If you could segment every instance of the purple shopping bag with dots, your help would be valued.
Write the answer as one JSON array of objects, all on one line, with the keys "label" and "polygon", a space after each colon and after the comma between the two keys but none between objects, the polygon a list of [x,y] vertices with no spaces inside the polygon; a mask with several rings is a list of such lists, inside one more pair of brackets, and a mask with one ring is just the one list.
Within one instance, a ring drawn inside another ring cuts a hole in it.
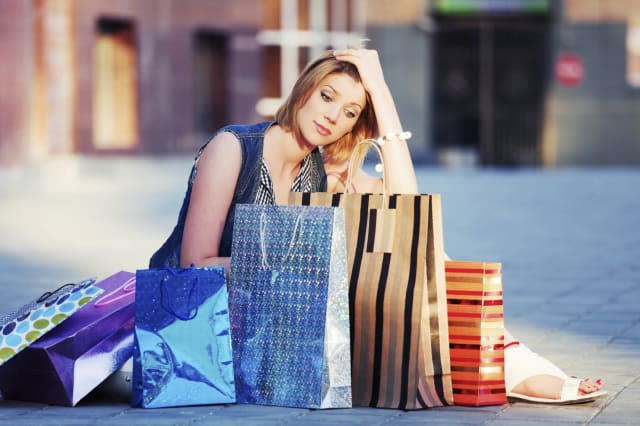
[{"label": "purple shopping bag with dots", "polygon": [[75,313],[71,317],[36,341],[0,368],[0,389],[4,398],[68,406],[73,406],[121,366],[132,355],[135,291],[135,273],[121,271],[95,284],[102,293]]}]

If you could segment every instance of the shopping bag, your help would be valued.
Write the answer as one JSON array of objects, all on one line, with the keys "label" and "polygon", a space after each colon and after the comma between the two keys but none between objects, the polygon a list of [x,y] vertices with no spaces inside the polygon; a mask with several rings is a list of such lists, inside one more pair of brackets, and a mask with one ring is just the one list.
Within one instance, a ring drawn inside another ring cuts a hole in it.
[{"label": "shopping bag", "polygon": [[46,334],[0,368],[0,387],[3,398],[69,406],[74,406],[84,397],[124,363],[132,355],[135,288],[135,275],[130,272],[121,271],[95,284],[96,288],[103,290],[101,295],[89,302],[64,322]]},{"label": "shopping bag", "polygon": [[47,292],[35,300],[19,308],[0,317],[0,367],[21,351],[65,320],[84,305],[100,294],[103,291],[94,285],[96,279],[88,279],[76,284],[72,283],[64,285],[52,292]]},{"label": "shopping bag", "polygon": [[458,261],[446,261],[445,265],[447,292],[452,380],[455,404],[473,406],[500,405],[507,403],[504,378],[504,319],[501,271],[501,263]]},{"label": "shopping bag", "polygon": [[226,281],[224,267],[191,268],[182,269],[165,268],[136,271],[137,284],[135,310],[135,321],[132,390],[132,405],[147,408],[193,405],[231,403],[235,402]]},{"label": "shopping bag", "polygon": [[105,397],[115,402],[130,402],[132,394],[132,381],[133,359],[131,356],[119,369],[114,372],[104,381],[97,387],[93,393],[100,397]]},{"label": "shopping bag", "polygon": [[[290,193],[290,204],[330,206],[344,207],[348,263],[350,324],[351,339],[353,404],[363,406],[414,409],[447,405],[453,403],[449,359],[441,205],[439,195],[415,195],[387,194],[385,181],[385,194],[329,193]],[[352,158],[364,147],[373,146],[382,159],[382,154],[374,142],[364,141],[358,144]],[[351,161],[349,177],[358,165]]]},{"label": "shopping bag", "polygon": [[230,299],[230,308],[237,397],[239,403],[248,403],[307,408],[328,408],[351,407],[351,389],[346,254],[343,213],[341,209],[322,207],[300,207],[253,205],[237,205],[232,245]]}]

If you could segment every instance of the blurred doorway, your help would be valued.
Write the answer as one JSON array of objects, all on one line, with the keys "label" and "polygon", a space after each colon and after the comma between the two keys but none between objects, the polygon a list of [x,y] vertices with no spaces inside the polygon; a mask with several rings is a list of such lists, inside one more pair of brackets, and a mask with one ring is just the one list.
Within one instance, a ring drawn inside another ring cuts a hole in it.
[{"label": "blurred doorway", "polygon": [[129,150],[136,147],[139,139],[138,126],[137,49],[135,25],[130,21],[114,19],[98,19],[97,24],[94,51],[93,131],[93,147],[100,150]]},{"label": "blurred doorway", "polygon": [[550,20],[546,17],[513,16],[505,17],[478,16],[464,17],[436,17],[437,30],[434,36],[433,61],[433,141],[439,153],[456,150],[475,155],[479,164],[513,166],[541,164],[541,142],[544,115],[543,111],[549,60]]},{"label": "blurred doorway", "polygon": [[194,35],[194,94],[195,128],[197,132],[207,134],[213,132],[228,123],[229,113],[229,99],[228,92],[229,84],[228,65],[229,61],[228,46],[228,37],[223,34],[209,31],[197,31]]}]

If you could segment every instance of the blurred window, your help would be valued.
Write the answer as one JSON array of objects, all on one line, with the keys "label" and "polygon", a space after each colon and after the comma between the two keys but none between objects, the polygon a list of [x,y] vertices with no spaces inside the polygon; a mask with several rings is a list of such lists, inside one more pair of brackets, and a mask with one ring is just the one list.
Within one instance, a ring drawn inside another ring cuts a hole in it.
[{"label": "blurred window", "polygon": [[98,19],[96,27],[96,35],[94,49],[94,68],[93,117],[93,142],[96,149],[129,149],[138,144],[138,123],[137,56],[136,29],[133,23],[125,20],[107,19]]},{"label": "blurred window", "polygon": [[258,42],[262,45],[264,98],[259,101],[256,107],[258,114],[265,116],[272,116],[285,97],[289,93],[302,70],[310,60],[314,59],[327,49],[340,48],[358,44],[364,32],[364,0],[265,0],[263,4],[262,30],[258,35]]},{"label": "blurred window", "polygon": [[640,19],[634,21],[630,21],[627,28],[626,45],[627,58],[626,75],[628,83],[633,87],[640,87]]},{"label": "blurred window", "polygon": [[197,132],[210,133],[228,123],[228,89],[229,85],[228,68],[228,39],[224,34],[208,31],[197,31],[193,36],[194,59],[194,94],[195,128]]}]

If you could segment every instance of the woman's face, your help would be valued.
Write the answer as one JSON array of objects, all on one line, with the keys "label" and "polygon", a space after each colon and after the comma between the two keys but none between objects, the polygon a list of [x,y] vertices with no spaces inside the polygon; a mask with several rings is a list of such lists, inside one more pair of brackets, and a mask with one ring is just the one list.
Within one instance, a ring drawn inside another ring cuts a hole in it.
[{"label": "woman's face", "polygon": [[313,91],[307,101],[297,112],[297,120],[300,131],[306,142],[314,146],[324,146],[336,141],[351,130],[357,122],[366,102],[365,91],[361,83],[356,81],[347,74],[335,73],[326,76]]}]

